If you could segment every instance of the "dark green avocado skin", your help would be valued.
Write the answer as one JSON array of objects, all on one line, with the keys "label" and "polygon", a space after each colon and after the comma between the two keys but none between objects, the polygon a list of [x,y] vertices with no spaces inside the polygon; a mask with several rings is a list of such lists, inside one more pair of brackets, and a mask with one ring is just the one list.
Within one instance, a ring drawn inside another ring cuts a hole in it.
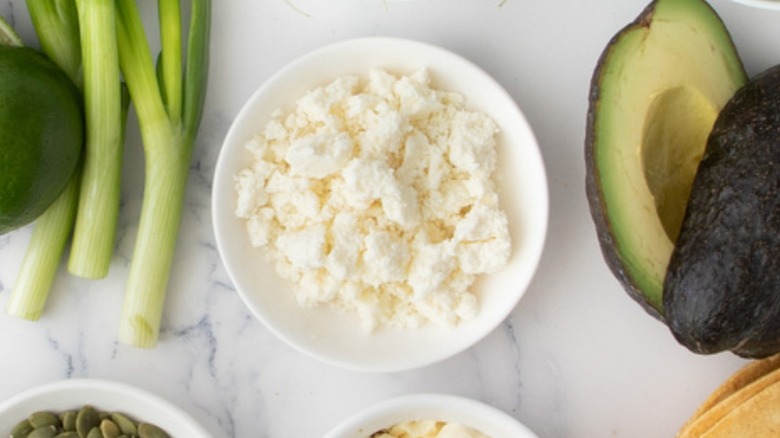
[{"label": "dark green avocado skin", "polygon": [[720,113],[709,137],[705,153],[696,174],[682,228],[670,261],[664,284],[664,307],[667,323],[677,340],[694,352],[707,354],[730,350],[743,357],[764,357],[780,351],[780,64],[758,75],[736,93]]}]

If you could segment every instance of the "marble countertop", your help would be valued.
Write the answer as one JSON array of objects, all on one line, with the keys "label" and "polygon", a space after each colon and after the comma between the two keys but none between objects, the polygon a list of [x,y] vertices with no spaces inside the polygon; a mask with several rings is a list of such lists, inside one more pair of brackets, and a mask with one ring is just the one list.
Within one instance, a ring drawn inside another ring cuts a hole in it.
[{"label": "marble countertop", "polygon": [[[141,350],[116,343],[117,322],[141,200],[143,157],[137,132],[130,128],[127,142],[119,232],[114,261],[107,279],[86,282],[59,271],[44,317],[33,324],[0,313],[0,401],[48,381],[85,377],[107,379],[133,384],[170,400],[198,419],[216,437],[319,437],[343,419],[370,404],[396,396],[424,392],[438,392],[465,396],[491,404],[518,418],[542,437],[670,437],[715,386],[745,362],[733,355],[697,356],[677,344],[667,329],[627,297],[603,262],[585,198],[583,148],[589,82],[596,62],[607,41],[645,7],[644,0],[506,0],[436,0],[398,1],[364,0],[291,0],[305,15],[283,0],[220,0],[214,2],[211,77],[206,109],[190,175],[183,222],[164,315],[160,344],[153,350]],[[549,235],[542,261],[528,292],[510,317],[485,339],[456,357],[418,370],[385,374],[362,373],[338,369],[318,362],[286,346],[251,316],[232,286],[216,251],[210,215],[210,191],[216,158],[231,120],[251,93],[273,73],[302,54],[326,44],[350,38],[376,35],[399,36],[437,44],[469,58],[495,77],[519,103],[537,135],[547,167],[551,200]],[[780,13],[757,10],[725,0],[711,0],[726,23],[751,75],[780,61],[780,35]],[[4,308],[30,234],[30,227],[0,237],[0,306]],[[36,44],[23,0],[0,1],[0,13],[15,25],[28,44]],[[154,2],[145,2],[144,18],[154,24]]]}]

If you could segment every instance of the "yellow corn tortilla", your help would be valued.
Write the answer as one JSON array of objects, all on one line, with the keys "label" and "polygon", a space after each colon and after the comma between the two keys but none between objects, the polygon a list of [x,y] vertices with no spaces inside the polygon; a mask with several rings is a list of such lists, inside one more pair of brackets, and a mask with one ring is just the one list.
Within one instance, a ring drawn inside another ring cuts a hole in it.
[{"label": "yellow corn tortilla", "polygon": [[739,437],[762,438],[775,438],[780,436],[780,385],[774,384],[767,387],[737,406],[705,432],[700,438],[722,438]]},{"label": "yellow corn tortilla", "polygon": [[677,438],[697,438],[701,436],[737,407],[765,389],[780,381],[780,354],[768,358],[751,362],[736,372],[713,392],[699,407],[678,433]]}]

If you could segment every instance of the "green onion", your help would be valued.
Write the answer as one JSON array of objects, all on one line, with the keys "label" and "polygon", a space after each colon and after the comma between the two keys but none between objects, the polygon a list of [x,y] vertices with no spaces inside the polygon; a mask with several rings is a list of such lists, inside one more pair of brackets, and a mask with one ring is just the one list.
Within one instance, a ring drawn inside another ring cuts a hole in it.
[{"label": "green onion", "polygon": [[186,58],[183,54],[180,0],[158,0],[162,51],[158,76],[135,0],[117,0],[117,22],[120,65],[138,116],[146,159],[144,194],[139,229],[132,259],[120,323],[119,342],[146,348],[154,346],[157,341],[170,271],[172,265],[192,152],[204,105],[208,70],[211,0],[193,0],[190,11]]},{"label": "green onion", "polygon": [[43,52],[65,71],[74,83],[80,88],[82,83],[81,66],[82,66],[81,47],[79,35],[78,13],[76,7],[75,0],[26,0],[26,4]]},{"label": "green onion", "polygon": [[[15,288],[9,303],[9,312],[32,319],[40,316],[76,216],[76,229],[69,266],[72,273],[92,278],[104,276],[110,265],[115,236],[120,184],[122,147],[128,100],[121,92],[128,91],[137,112],[146,158],[144,195],[137,239],[131,264],[119,332],[120,342],[142,347],[156,345],[180,222],[192,152],[203,111],[208,76],[211,0],[192,0],[186,46],[182,41],[183,25],[180,0],[158,0],[161,46],[160,62],[156,70],[135,0],[27,0],[28,8],[45,52],[60,65],[84,91],[87,128],[87,147],[82,169],[55,204],[38,220]],[[128,89],[121,88],[120,71],[124,76]]]},{"label": "green onion", "polygon": [[[6,308],[7,313],[22,318],[36,320],[40,317],[46,302],[60,261],[73,227],[79,191],[80,171],[77,171],[60,196],[35,223],[30,241]],[[81,87],[81,50],[76,7],[73,0],[27,0],[26,3],[43,51],[66,72],[74,83]]]},{"label": "green onion", "polygon": [[112,259],[119,206],[123,142],[121,85],[116,38],[114,0],[77,0],[82,51],[84,83],[83,88],[86,125],[86,144],[78,210],[68,268],[72,274],[87,278],[101,278],[106,276]]},{"label": "green onion", "polygon": [[13,289],[6,306],[7,313],[24,319],[35,320],[40,318],[71,231],[75,218],[78,194],[79,175],[78,170],[68,183],[64,191],[50,207],[36,221],[31,238]]}]

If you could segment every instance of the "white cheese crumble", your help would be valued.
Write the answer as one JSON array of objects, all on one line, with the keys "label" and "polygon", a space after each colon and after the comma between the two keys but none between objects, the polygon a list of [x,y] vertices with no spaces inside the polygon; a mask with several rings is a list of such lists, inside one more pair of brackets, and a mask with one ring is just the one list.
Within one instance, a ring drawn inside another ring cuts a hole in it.
[{"label": "white cheese crumble", "polygon": [[492,175],[496,166],[495,136],[499,129],[487,115],[466,109],[461,95],[432,88],[426,68],[404,77],[375,68],[364,82],[354,76],[344,76],[305,94],[291,111],[276,110],[263,130],[246,145],[253,156],[253,164],[236,175],[237,216],[245,219],[251,245],[262,248],[281,276],[293,283],[297,301],[303,306],[327,305],[357,313],[368,332],[383,324],[409,329],[430,322],[448,326],[477,315],[478,299],[468,290],[477,275],[497,271],[507,263],[511,247],[506,214],[500,209]]}]

